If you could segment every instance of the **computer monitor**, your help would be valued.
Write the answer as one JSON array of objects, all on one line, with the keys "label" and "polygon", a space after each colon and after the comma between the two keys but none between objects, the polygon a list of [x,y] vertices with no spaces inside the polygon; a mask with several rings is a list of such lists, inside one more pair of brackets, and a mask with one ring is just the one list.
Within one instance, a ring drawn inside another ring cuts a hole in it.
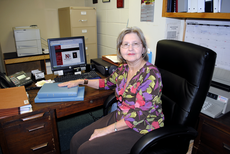
[{"label": "computer monitor", "polygon": [[77,70],[81,69],[82,68],[86,68],[87,63],[86,58],[84,36],[76,36],[76,37],[56,38],[52,38],[47,40],[48,42],[49,53],[50,57],[51,69],[54,74],[64,75],[66,74],[73,73]]}]

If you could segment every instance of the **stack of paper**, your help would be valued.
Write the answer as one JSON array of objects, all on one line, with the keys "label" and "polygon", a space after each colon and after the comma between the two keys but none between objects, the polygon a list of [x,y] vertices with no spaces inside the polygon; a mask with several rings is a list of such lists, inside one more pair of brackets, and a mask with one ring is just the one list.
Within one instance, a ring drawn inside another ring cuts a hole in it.
[{"label": "stack of paper", "polygon": [[116,63],[120,62],[119,61],[117,58],[117,56],[106,56],[106,58],[107,58],[113,62]]},{"label": "stack of paper", "polygon": [[102,60],[106,61],[116,66],[119,66],[120,64],[119,60],[117,59],[117,55],[116,54],[113,54],[109,55],[104,55],[102,56]]},{"label": "stack of paper", "polygon": [[45,83],[41,88],[38,93],[36,97],[35,98],[35,103],[39,103],[54,102],[74,101],[80,101],[84,100],[84,95],[85,87],[74,87],[70,88],[66,87],[60,87],[57,85],[61,83]]},{"label": "stack of paper", "polygon": [[[32,108],[31,104],[29,104],[28,98],[25,89],[24,85],[19,87],[14,87],[2,89],[0,89],[0,96],[1,100],[0,105],[0,119],[15,115],[16,115],[24,113],[33,111],[32,110]],[[23,109],[23,112],[22,111]]]}]

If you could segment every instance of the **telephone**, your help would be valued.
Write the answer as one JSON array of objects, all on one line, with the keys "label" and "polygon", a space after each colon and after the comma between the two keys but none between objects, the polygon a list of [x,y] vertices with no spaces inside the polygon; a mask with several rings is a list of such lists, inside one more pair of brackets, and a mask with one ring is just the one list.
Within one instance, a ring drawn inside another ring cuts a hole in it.
[{"label": "telephone", "polygon": [[23,71],[19,71],[21,72],[18,72],[12,75],[8,76],[7,76],[4,74],[0,72],[0,87],[3,88],[13,87],[20,86],[25,86],[29,85],[33,82],[31,78],[32,77],[30,77]]},{"label": "telephone", "polygon": [[229,112],[230,110],[230,92],[220,89],[210,86],[210,88],[204,103],[202,108],[201,111],[204,114],[213,118],[218,118],[223,115]]}]

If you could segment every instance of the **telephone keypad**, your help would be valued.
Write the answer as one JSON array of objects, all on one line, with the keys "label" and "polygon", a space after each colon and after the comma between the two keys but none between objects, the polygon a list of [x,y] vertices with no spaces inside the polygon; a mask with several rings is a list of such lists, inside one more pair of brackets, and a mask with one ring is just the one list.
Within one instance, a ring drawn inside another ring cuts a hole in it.
[{"label": "telephone keypad", "polygon": [[14,77],[12,77],[10,78],[12,82],[16,85],[20,84],[19,80],[18,80]]}]

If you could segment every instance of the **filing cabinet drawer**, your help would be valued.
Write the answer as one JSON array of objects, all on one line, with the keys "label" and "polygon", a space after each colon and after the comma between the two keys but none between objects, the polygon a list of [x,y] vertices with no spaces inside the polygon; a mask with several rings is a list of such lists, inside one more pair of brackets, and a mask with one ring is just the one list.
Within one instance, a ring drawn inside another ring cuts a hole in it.
[{"label": "filing cabinet drawer", "polygon": [[92,59],[96,59],[98,57],[97,54],[98,56],[97,49],[97,45],[95,44],[86,44],[86,51],[87,63],[90,64],[90,60]]},{"label": "filing cabinet drawer", "polygon": [[95,27],[86,27],[82,28],[72,27],[72,36],[84,36],[85,38],[85,44],[90,43],[96,43],[97,41],[97,32]]},{"label": "filing cabinet drawer", "polygon": [[70,14],[71,14],[70,18],[71,22],[71,26],[74,27],[83,27],[92,26],[96,26],[96,11],[94,10],[90,10],[84,9],[86,10],[78,10],[73,7],[71,7]]},{"label": "filing cabinet drawer", "polygon": [[211,148],[213,152],[214,151],[215,151],[219,153],[224,154],[230,153],[230,135],[223,132],[222,131],[215,128],[205,123],[204,122],[202,130],[204,132],[202,133],[200,138],[201,144],[203,144]]},{"label": "filing cabinet drawer", "polygon": [[[87,53],[87,61],[89,64],[92,54],[92,58],[97,58],[97,24],[96,9],[93,7],[66,7],[64,8],[60,8],[58,9],[59,27],[60,33],[60,37],[69,37],[80,36],[84,36],[86,46],[89,44],[96,44],[96,48],[94,48],[93,52],[88,52],[92,50],[89,49]],[[92,47],[87,47],[90,48]]]}]

